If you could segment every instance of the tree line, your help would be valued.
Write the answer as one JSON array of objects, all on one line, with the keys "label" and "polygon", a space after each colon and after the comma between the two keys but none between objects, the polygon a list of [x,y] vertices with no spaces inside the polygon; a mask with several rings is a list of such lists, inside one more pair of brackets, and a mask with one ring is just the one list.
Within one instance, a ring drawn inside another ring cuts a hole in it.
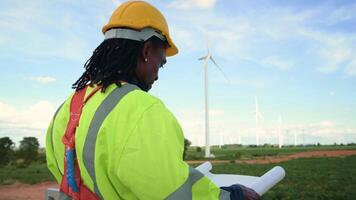
[{"label": "tree line", "polygon": [[20,144],[18,148],[15,147],[15,143],[8,137],[4,137],[0,138],[0,167],[5,165],[14,164],[22,166],[27,166],[31,163],[38,160],[39,158],[39,143],[37,138],[35,137],[24,137],[20,142]]},{"label": "tree line", "polygon": [[[45,155],[39,153],[39,143],[37,137],[25,137],[21,140],[18,148],[15,147],[15,143],[8,137],[2,137],[0,140],[0,167],[7,165],[12,164],[25,167],[33,162],[37,161],[41,161],[45,162]],[[192,143],[188,139],[184,139],[184,149],[183,158],[187,157],[186,153],[188,148]]]}]

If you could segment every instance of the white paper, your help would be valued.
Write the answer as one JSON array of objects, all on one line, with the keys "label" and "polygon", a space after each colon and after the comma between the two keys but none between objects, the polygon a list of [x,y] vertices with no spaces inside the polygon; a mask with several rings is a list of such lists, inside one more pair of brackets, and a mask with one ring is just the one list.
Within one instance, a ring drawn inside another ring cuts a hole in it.
[{"label": "white paper", "polygon": [[197,171],[198,170],[205,175],[209,173],[210,172],[212,168],[212,164],[209,162],[204,162],[204,163],[196,167]]},{"label": "white paper", "polygon": [[282,167],[278,166],[276,166],[270,170],[258,179],[251,187],[253,189],[259,194],[261,195],[268,191],[271,188],[283,179],[285,175],[285,171]]},{"label": "white paper", "polygon": [[210,162],[206,162],[195,168],[200,171],[219,187],[225,186],[229,186],[235,184],[240,184],[253,189],[261,196],[271,188],[283,179],[285,175],[285,172],[283,168],[278,166],[274,167],[262,176],[261,177],[241,175],[225,174],[215,174],[211,173],[212,166]]}]

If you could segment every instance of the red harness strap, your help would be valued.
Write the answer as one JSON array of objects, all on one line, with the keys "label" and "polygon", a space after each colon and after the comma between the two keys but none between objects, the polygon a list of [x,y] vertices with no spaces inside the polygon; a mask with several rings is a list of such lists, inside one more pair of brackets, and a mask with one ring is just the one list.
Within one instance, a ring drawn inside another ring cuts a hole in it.
[{"label": "red harness strap", "polygon": [[62,141],[65,145],[64,173],[62,177],[62,183],[61,181],[60,191],[64,193],[70,197],[74,200],[98,200],[97,195],[84,185],[80,175],[79,165],[75,153],[75,132],[80,120],[82,109],[85,104],[101,87],[97,87],[90,93],[86,99],[84,99],[86,93],[87,87],[75,92],[71,100],[70,109],[70,115],[65,134],[62,139]]}]

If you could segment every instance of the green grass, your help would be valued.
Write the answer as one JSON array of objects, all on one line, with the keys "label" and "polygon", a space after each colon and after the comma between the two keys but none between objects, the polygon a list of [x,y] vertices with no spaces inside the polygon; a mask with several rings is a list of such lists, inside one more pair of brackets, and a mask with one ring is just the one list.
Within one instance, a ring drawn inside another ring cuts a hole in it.
[{"label": "green grass", "polygon": [[[253,159],[257,157],[272,156],[277,156],[298,153],[306,151],[329,150],[356,150],[356,146],[317,146],[305,147],[299,146],[301,147],[286,147],[281,149],[274,147],[254,147],[256,148],[248,147],[240,147],[221,149],[215,147],[210,151],[215,155],[215,159],[225,160],[238,159],[243,159],[241,160],[249,159]],[[195,147],[190,147],[187,152],[186,160],[204,160],[204,148],[201,152],[197,152]]]},{"label": "green grass", "polygon": [[0,168],[0,185],[12,184],[13,183],[17,181],[30,184],[33,184],[46,181],[55,181],[54,177],[52,175],[47,168],[46,164],[41,163],[43,164],[32,164],[25,168],[21,168],[13,166],[9,166],[3,167]]},{"label": "green grass", "polygon": [[[263,197],[264,200],[276,200],[280,199],[287,200],[291,199],[312,200],[336,200],[340,199],[347,200],[355,199],[356,195],[356,156],[346,156],[348,157],[320,158],[305,158],[287,161],[278,164],[286,170],[286,176],[284,180],[265,194]],[[26,168],[18,168],[14,166],[9,166],[0,168],[0,185],[9,184],[19,181],[25,183],[33,184],[45,181],[54,181],[54,179],[48,170],[45,164],[32,164]],[[232,164],[216,164],[213,168],[213,173],[220,173],[243,174],[247,175],[260,176],[277,164]],[[281,150],[277,149],[259,148],[245,148],[240,155],[248,155],[257,154],[261,151],[271,153],[277,150],[278,155],[282,154],[286,154],[309,150],[304,148],[298,149],[287,148]],[[232,151],[228,149],[223,149],[224,153]],[[312,150],[316,150],[314,147]],[[216,153],[222,153],[218,151]]]},{"label": "green grass", "polygon": [[[292,160],[278,164],[286,170],[286,177],[276,186],[266,193],[263,197],[264,200],[271,199],[281,199],[285,200],[292,199],[315,200],[334,199],[336,200],[341,199],[345,200],[350,199],[355,199],[356,195],[356,156],[347,156],[349,157],[326,158],[308,158]],[[213,173],[221,173],[242,174],[260,176],[273,167],[276,164],[256,164],[252,165],[244,164],[218,164],[213,167]]]}]

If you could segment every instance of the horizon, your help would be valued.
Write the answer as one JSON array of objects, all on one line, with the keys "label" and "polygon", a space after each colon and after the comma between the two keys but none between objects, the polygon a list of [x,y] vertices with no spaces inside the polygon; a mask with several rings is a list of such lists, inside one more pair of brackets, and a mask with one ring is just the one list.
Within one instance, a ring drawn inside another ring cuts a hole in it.
[{"label": "horizon", "polygon": [[[177,118],[183,129],[185,136],[194,145],[204,146],[204,100],[203,63],[197,59],[207,54],[206,41],[209,41],[212,55],[231,82],[226,82],[224,77],[216,67],[209,63],[210,139],[212,145],[240,141],[244,144],[253,144],[255,140],[255,97],[258,98],[260,111],[265,118],[260,124],[260,144],[277,142],[278,117],[282,116],[283,135],[286,143],[294,144],[294,132],[298,135],[297,142],[304,142],[325,144],[356,143],[356,1],[312,1],[284,2],[272,0],[267,1],[181,0],[168,1],[156,0],[149,2],[160,10],[166,18],[170,29],[170,34],[180,51],[176,57],[167,57],[167,64],[160,71],[159,78],[149,93],[161,99]],[[17,144],[25,136],[36,136],[43,148],[46,130],[56,109],[71,92],[71,85],[84,71],[83,66],[94,50],[103,40],[102,27],[108,20],[114,9],[123,1],[60,1],[50,2],[42,0],[31,2],[4,0],[0,9],[0,54],[2,74],[0,81],[0,137],[9,137]]]}]

